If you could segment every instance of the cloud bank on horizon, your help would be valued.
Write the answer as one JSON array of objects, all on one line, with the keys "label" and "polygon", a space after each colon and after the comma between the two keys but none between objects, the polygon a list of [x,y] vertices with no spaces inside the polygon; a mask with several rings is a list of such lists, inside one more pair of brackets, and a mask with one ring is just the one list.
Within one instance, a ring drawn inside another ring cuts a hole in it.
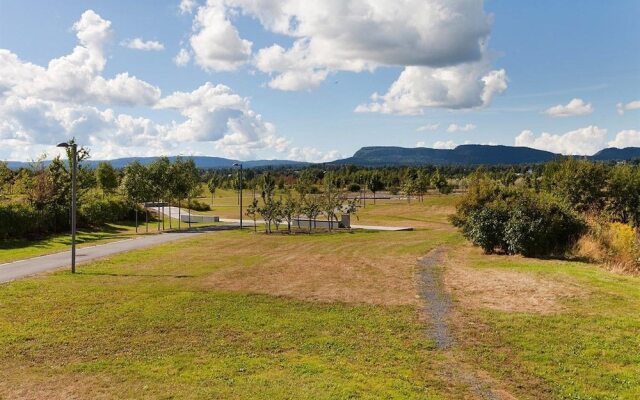
[{"label": "cloud bank on horizon", "polygon": [[[284,158],[308,161],[328,161],[344,155],[334,149],[318,150],[321,131],[303,141],[284,135],[270,117],[254,110],[251,93],[241,94],[223,81],[226,74],[259,75],[263,87],[274,92],[303,92],[315,97],[327,82],[339,83],[333,77],[366,74],[375,78],[378,73],[397,74],[382,93],[372,89],[368,98],[361,98],[348,112],[363,118],[416,118],[439,110],[450,113],[449,123],[424,121],[411,131],[422,133],[473,134],[481,124],[450,120],[463,113],[478,115],[490,110],[495,98],[507,92],[511,81],[506,68],[492,67],[500,56],[488,46],[496,16],[485,11],[482,0],[352,0],[311,2],[300,0],[183,0],[174,4],[176,18],[191,18],[191,30],[174,40],[180,43],[176,52],[169,54],[166,40],[156,40],[154,33],[120,40],[121,48],[165,55],[178,71],[198,67],[212,79],[203,81],[194,89],[163,93],[163,81],[149,82],[122,70],[111,77],[106,73],[115,36],[114,23],[93,10],[84,11],[70,29],[78,41],[69,54],[50,59],[45,66],[30,62],[11,50],[0,48],[0,159],[22,160],[53,149],[54,144],[69,136],[90,147],[95,158],[172,154],[209,155],[211,151],[234,158]],[[567,154],[591,154],[607,146],[640,146],[640,129],[622,129],[611,139],[607,129],[590,124],[561,133],[535,132],[522,126],[512,143]],[[567,103],[549,106],[536,113],[565,120],[589,117],[596,110],[591,102],[575,97]],[[640,109],[640,100],[631,99],[618,103],[613,111],[621,117]],[[278,42],[269,44],[238,22],[248,18]],[[432,141],[435,148],[454,148],[459,138]],[[158,118],[158,112],[170,117]]]}]

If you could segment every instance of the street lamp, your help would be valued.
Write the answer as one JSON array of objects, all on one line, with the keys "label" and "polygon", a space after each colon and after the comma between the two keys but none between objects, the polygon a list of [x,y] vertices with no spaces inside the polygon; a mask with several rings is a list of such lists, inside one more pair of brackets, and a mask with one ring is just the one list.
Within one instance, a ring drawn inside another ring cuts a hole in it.
[{"label": "street lamp", "polygon": [[72,185],[71,208],[71,232],[72,238],[71,261],[71,272],[76,273],[76,215],[77,179],[77,143],[68,143],[64,142],[57,145],[57,147],[71,149],[72,157]]},{"label": "street lamp", "polygon": [[243,165],[240,163],[234,163],[233,166],[235,167],[239,167],[239,191],[240,195],[239,199],[240,199],[239,203],[240,217],[240,229],[244,228],[243,227],[243,215],[242,200],[243,178]]}]

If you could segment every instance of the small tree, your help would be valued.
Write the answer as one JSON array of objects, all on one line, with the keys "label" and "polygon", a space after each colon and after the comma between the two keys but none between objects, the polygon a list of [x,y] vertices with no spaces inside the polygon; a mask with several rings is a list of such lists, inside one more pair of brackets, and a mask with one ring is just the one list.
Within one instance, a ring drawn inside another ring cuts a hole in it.
[{"label": "small tree", "polygon": [[453,189],[445,177],[441,174],[439,170],[436,170],[436,171],[432,178],[433,184],[438,191],[442,194],[447,194],[451,193]]},{"label": "small tree", "polygon": [[283,203],[282,202],[281,213],[283,218],[287,223],[287,229],[290,234],[291,232],[291,223],[293,220],[297,212],[298,214],[299,205],[295,198],[288,194]]},{"label": "small tree", "polygon": [[107,162],[103,161],[98,164],[94,172],[97,185],[102,191],[104,195],[113,193],[117,189],[118,185],[118,176],[115,170],[111,164]]},{"label": "small tree", "polygon": [[134,209],[135,213],[136,233],[138,230],[138,204],[147,200],[149,197],[152,190],[147,168],[142,165],[138,161],[134,161],[125,167],[124,174],[121,184],[122,190],[128,200]]},{"label": "small tree", "polygon": [[411,201],[411,196],[415,193],[416,189],[415,181],[412,179],[408,179],[403,183],[402,187],[402,191],[406,194],[408,203],[412,202]]},{"label": "small tree", "polygon": [[257,232],[257,215],[259,212],[258,200],[254,198],[250,204],[247,208],[246,212],[246,216],[247,216],[253,220],[254,230],[254,232]]},{"label": "small tree", "polygon": [[211,205],[213,206],[214,199],[216,190],[220,183],[220,178],[215,173],[209,180],[207,183],[207,187],[211,194]]},{"label": "small tree", "polygon": [[384,189],[384,184],[380,176],[377,172],[373,172],[370,176],[367,183],[368,188],[373,194],[374,205],[376,202],[376,193],[379,191]]}]

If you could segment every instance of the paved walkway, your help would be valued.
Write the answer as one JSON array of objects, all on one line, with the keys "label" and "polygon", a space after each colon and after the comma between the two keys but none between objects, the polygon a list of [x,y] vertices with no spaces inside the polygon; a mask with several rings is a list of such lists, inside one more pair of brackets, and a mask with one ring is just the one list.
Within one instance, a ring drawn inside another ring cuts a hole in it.
[{"label": "paved walkway", "polygon": [[[412,227],[390,226],[384,226],[352,224],[350,228],[355,229],[373,230],[382,231],[410,231],[414,229]],[[164,207],[164,214],[167,216],[171,215],[171,219],[178,219],[178,213],[180,209],[172,206],[172,207]],[[240,221],[239,219],[229,218],[219,218],[220,222],[236,225],[239,225]],[[246,218],[243,221],[243,226],[253,227],[253,220]],[[149,210],[159,213],[162,213],[162,208],[156,207],[148,207]],[[183,215],[188,215],[188,210],[183,208],[179,212]],[[264,224],[265,220],[256,220],[256,224]],[[201,215],[192,212],[192,216]]]},{"label": "paved walkway", "polygon": [[[115,254],[156,245],[199,235],[219,229],[196,230],[177,232],[168,232],[129,239],[94,246],[78,248],[76,256],[77,265],[97,259]],[[62,252],[36,257],[4,264],[0,264],[0,283],[11,281],[39,273],[64,267],[70,267],[70,250]]]}]

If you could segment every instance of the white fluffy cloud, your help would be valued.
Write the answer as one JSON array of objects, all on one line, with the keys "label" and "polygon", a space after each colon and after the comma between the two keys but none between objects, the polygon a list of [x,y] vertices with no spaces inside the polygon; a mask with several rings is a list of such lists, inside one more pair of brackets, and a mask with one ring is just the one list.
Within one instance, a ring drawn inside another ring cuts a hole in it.
[{"label": "white fluffy cloud", "polygon": [[426,67],[406,67],[399,77],[392,85],[386,94],[382,95],[374,93],[371,98],[372,102],[368,104],[362,104],[356,107],[355,112],[378,112],[388,114],[415,115],[423,113],[425,108],[443,108],[456,109],[477,108],[489,105],[494,96],[506,90],[507,84],[507,79],[505,70],[489,71],[489,64],[482,61],[475,63],[467,63],[449,67],[436,68]]},{"label": "white fluffy cloud", "polygon": [[628,147],[640,147],[640,130],[624,130],[619,132],[618,132],[614,140],[607,143],[610,148],[611,147],[623,148]]},{"label": "white fluffy cloud", "polygon": [[448,140],[450,141],[437,141],[433,144],[433,148],[436,149],[453,149],[458,146],[457,145],[454,141]]},{"label": "white fluffy cloud", "polygon": [[448,126],[447,131],[448,132],[452,133],[459,132],[468,132],[476,129],[476,125],[472,124],[469,123],[464,125],[460,125],[453,123]]},{"label": "white fluffy cloud", "polygon": [[193,50],[195,62],[207,71],[232,71],[246,63],[251,55],[252,42],[241,38],[238,32],[229,19],[224,6],[218,0],[211,0],[204,6],[199,8],[193,23],[193,34],[190,39],[190,43]]},{"label": "white fluffy cloud", "polygon": [[288,153],[287,158],[293,160],[311,162],[328,162],[343,158],[341,154],[337,151],[333,150],[325,152],[319,150],[313,147],[292,147]]},{"label": "white fluffy cloud", "polygon": [[208,82],[192,92],[176,92],[162,99],[157,103],[156,108],[161,109],[174,109],[178,111],[187,119],[183,122],[173,125],[170,134],[170,139],[177,140],[186,140],[200,142],[215,142],[220,141],[226,147],[234,148],[230,153],[236,153],[238,147],[253,148],[264,148],[268,144],[274,145],[278,151],[285,151],[286,142],[280,142],[280,146],[277,145],[275,125],[263,120],[262,116],[251,110],[248,100],[233,92],[229,87],[222,85],[214,85]]},{"label": "white fluffy cloud", "polygon": [[[102,76],[106,64],[105,49],[112,36],[111,23],[88,9],[73,26],[79,43],[70,54],[50,61],[46,67],[25,62],[8,50],[0,49],[0,158],[15,157],[22,159],[38,155],[24,152],[48,150],[58,142],[75,136],[80,144],[91,146],[94,158],[105,158],[130,155],[154,155],[185,152],[201,154],[217,149],[230,156],[253,156],[256,152],[267,149],[283,153],[289,149],[289,141],[277,135],[275,126],[251,109],[249,101],[225,86],[207,83],[191,92],[177,92],[163,98],[158,87],[123,72],[110,79]],[[184,119],[167,123],[159,123],[150,118],[138,117],[114,110],[111,106],[121,109],[127,107],[175,110]],[[16,146],[23,150],[19,153]]]},{"label": "white fluffy cloud", "polygon": [[137,37],[132,39],[127,39],[122,42],[121,41],[121,45],[128,48],[136,50],[149,51],[159,51],[164,50],[164,46],[161,42],[155,41],[146,41],[141,38]]},{"label": "white fluffy cloud", "polygon": [[112,35],[111,24],[91,10],[87,10],[73,26],[80,44],[74,48],[71,54],[51,60],[46,68],[20,60],[18,56],[5,49],[0,49],[0,91],[7,95],[14,95],[21,98],[32,97],[48,100],[68,102],[99,103],[110,105],[151,105],[161,96],[159,88],[126,73],[117,74],[113,79],[106,79],[101,74],[106,64],[105,47]]},{"label": "white fluffy cloud", "polygon": [[616,105],[617,111],[619,115],[623,115],[625,111],[640,109],[640,100],[635,100],[637,101],[632,101],[628,103],[624,104],[625,103],[619,103]]},{"label": "white fluffy cloud", "polygon": [[505,70],[491,70],[487,46],[492,18],[483,11],[483,0],[356,0],[311,2],[303,0],[210,0],[197,10],[191,42],[197,64],[208,70],[233,70],[244,64],[251,54],[252,43],[239,37],[238,32],[231,22],[233,16],[240,14],[256,18],[267,31],[290,37],[294,41],[288,48],[275,44],[258,50],[254,57],[254,65],[260,71],[270,75],[269,87],[281,90],[308,90],[317,87],[331,74],[338,71],[362,72],[388,66],[398,66],[406,68],[385,96],[374,95],[372,103],[359,106],[357,111],[409,114],[416,114],[429,107],[458,108],[482,107],[488,105],[495,94],[503,92],[507,85]]},{"label": "white fluffy cloud", "polygon": [[560,104],[549,108],[544,111],[544,113],[550,116],[555,117],[568,117],[573,116],[586,115],[591,114],[594,110],[590,103],[586,103],[581,99],[575,98],[565,105]]},{"label": "white fluffy cloud", "polygon": [[173,60],[176,65],[181,67],[186,65],[190,62],[191,57],[189,53],[186,49],[182,48],[174,58]]},{"label": "white fluffy cloud", "polygon": [[197,5],[196,1],[194,0],[181,0],[179,5],[179,9],[182,14],[191,14]]},{"label": "white fluffy cloud", "polygon": [[435,123],[437,124],[429,124],[421,126],[416,129],[417,132],[421,132],[432,131],[436,130],[439,128],[439,124]]},{"label": "white fluffy cloud", "polygon": [[544,132],[537,136],[531,130],[523,130],[515,139],[515,146],[525,146],[567,155],[591,155],[605,147],[607,134],[607,130],[592,125],[584,128],[578,129],[561,134],[553,134]]}]

